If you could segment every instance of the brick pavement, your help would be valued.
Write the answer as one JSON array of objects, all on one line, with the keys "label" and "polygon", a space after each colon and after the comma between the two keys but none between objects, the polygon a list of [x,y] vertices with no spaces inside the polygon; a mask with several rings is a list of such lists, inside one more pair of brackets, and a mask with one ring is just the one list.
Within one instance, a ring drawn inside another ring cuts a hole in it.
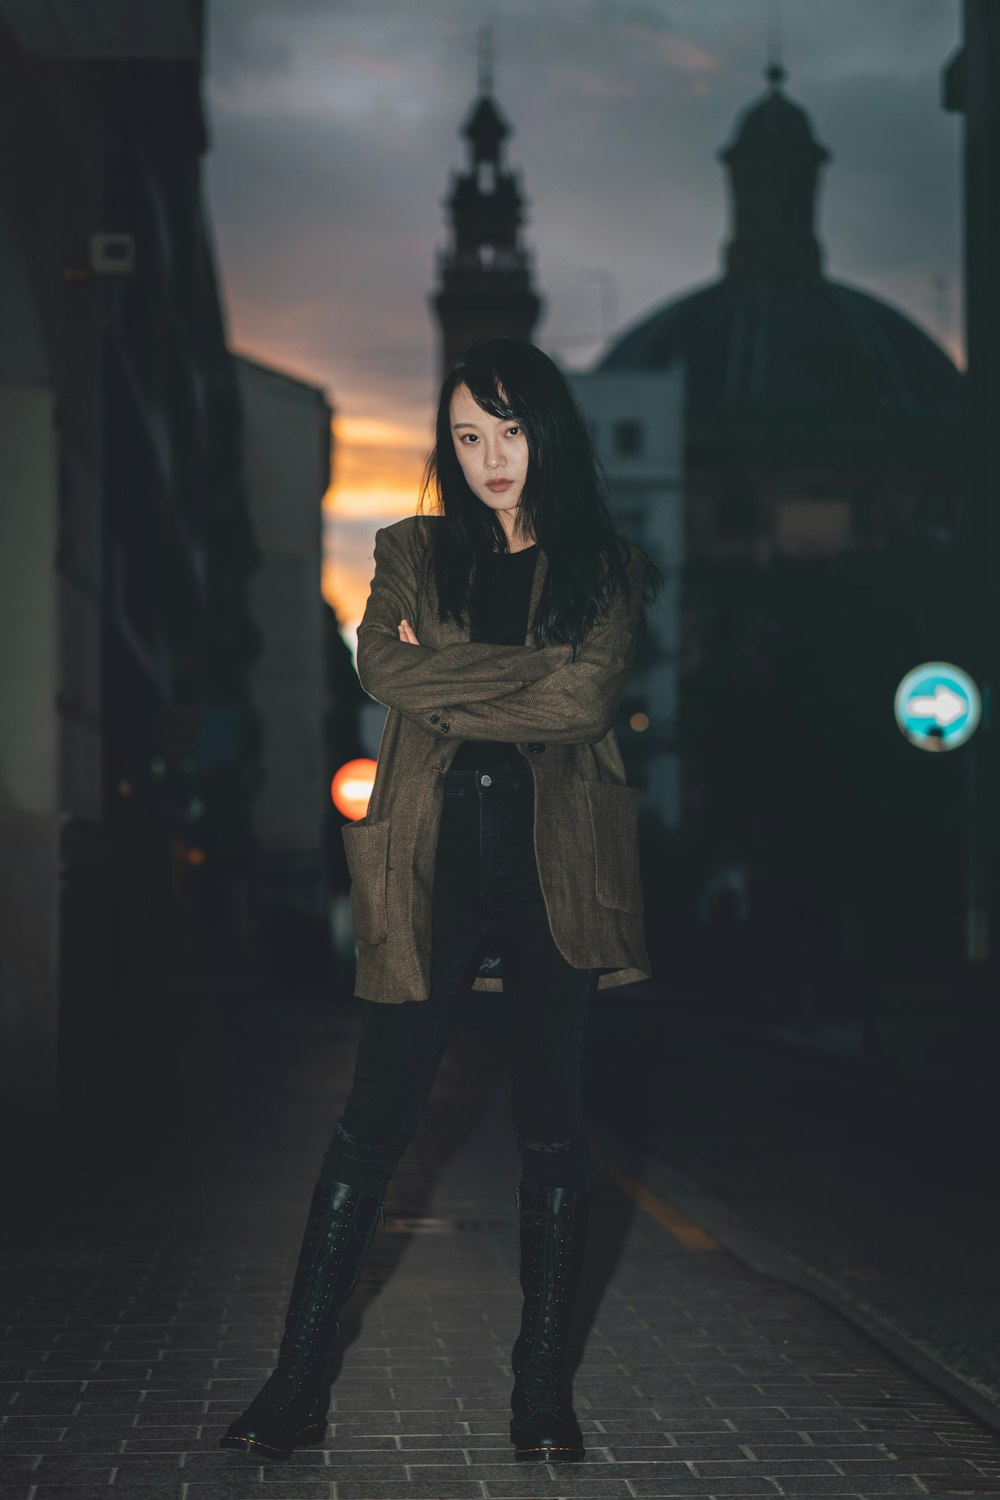
[{"label": "brick pavement", "polygon": [[613,1162],[601,1156],[577,1335],[576,1407],[589,1446],[585,1463],[573,1466],[515,1465],[507,1435],[511,1349],[520,1307],[513,1208],[518,1165],[508,1113],[505,1069],[460,1027],[452,1039],[425,1121],[397,1176],[361,1282],[346,1310],[326,1447],[266,1466],[217,1448],[218,1436],[271,1369],[314,1171],[348,1086],[356,1010],[300,1004],[284,1011],[259,1003],[231,1016],[219,1062],[226,1079],[218,1135],[191,1157],[167,1134],[148,1164],[128,1131],[106,1158],[81,1157],[33,1188],[25,1177],[15,1199],[4,1269],[0,1500],[240,1500],[254,1495],[281,1500],[492,1500],[628,1497],[993,1496],[1000,1500],[1000,1440],[808,1296],[752,1271],[640,1188],[616,1179]]}]

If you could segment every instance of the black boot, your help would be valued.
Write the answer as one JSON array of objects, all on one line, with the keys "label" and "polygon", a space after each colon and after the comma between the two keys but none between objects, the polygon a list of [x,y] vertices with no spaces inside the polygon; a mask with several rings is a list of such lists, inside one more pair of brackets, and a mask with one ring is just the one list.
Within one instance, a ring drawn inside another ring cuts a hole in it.
[{"label": "black boot", "polygon": [[583,1438],[571,1405],[563,1367],[568,1326],[582,1264],[591,1192],[522,1181],[517,1188],[520,1280],[525,1297],[520,1332],[511,1353],[515,1382],[511,1397],[510,1433],[518,1461],[575,1461],[584,1458]]},{"label": "black boot", "polygon": [[341,1182],[316,1185],[302,1242],[276,1368],[246,1411],[230,1425],[219,1446],[242,1450],[254,1458],[287,1459],[293,1448],[317,1444],[324,1438],[329,1400],[327,1361],[339,1332],[338,1314],[360,1275],[380,1214],[384,1224],[384,1198]]}]

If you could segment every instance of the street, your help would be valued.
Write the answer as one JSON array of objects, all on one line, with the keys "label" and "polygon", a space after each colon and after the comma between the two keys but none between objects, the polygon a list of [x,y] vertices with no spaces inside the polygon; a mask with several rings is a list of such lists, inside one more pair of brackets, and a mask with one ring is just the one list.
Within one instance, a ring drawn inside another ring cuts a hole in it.
[{"label": "street", "polygon": [[[361,1283],[347,1306],[326,1444],[266,1467],[217,1448],[218,1436],[272,1367],[311,1183],[349,1084],[358,1002],[268,998],[266,990],[232,988],[220,999],[216,1042],[206,1025],[193,1100],[179,1068],[174,1111],[159,1106],[97,1131],[81,1118],[76,1137],[38,1137],[34,1157],[21,1153],[10,1192],[5,1268],[4,1500],[87,1500],[108,1489],[131,1500],[254,1495],[360,1500],[538,1497],[1000,1495],[1000,1442],[995,1434],[820,1300],[750,1266],[657,1189],[653,1163],[645,1185],[628,1176],[629,1144],[614,1149],[599,1123],[593,1225],[577,1322],[575,1400],[587,1443],[587,1460],[567,1475],[559,1466],[515,1466],[507,1435],[510,1348],[519,1312],[513,1203],[518,1164],[508,1112],[506,1067],[481,994],[468,996],[419,1131],[397,1174]],[[706,1170],[736,1111],[735,1058],[711,1087],[692,1045],[666,1068],[658,1101],[668,1101],[677,1145],[683,1099],[702,1098],[680,1166]],[[622,1045],[606,1034],[591,1056],[621,1079]]]}]

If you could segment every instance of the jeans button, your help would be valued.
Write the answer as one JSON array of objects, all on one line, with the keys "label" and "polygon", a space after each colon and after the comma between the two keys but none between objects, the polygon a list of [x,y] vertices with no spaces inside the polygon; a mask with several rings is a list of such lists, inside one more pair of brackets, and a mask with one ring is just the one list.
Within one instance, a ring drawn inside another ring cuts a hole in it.
[{"label": "jeans button", "polygon": [[480,784],[485,787],[489,787],[492,783],[492,777],[488,774],[483,774],[481,778]]}]

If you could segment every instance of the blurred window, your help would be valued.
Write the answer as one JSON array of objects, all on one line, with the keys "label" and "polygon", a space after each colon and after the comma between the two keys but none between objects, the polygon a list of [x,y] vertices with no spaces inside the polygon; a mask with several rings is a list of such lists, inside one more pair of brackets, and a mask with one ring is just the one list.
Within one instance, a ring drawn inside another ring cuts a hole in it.
[{"label": "blurred window", "polygon": [[775,539],[778,551],[783,555],[795,557],[834,555],[846,549],[851,538],[851,507],[849,501],[815,500],[785,501],[777,505],[775,515]]},{"label": "blurred window", "polygon": [[746,485],[740,485],[726,489],[719,498],[717,517],[718,530],[723,536],[741,540],[750,540],[756,531],[757,513],[756,498],[753,489]]},{"label": "blurred window", "polygon": [[615,423],[613,429],[613,443],[615,456],[621,458],[639,456],[643,450],[643,433],[641,424],[633,420],[622,420]]}]

